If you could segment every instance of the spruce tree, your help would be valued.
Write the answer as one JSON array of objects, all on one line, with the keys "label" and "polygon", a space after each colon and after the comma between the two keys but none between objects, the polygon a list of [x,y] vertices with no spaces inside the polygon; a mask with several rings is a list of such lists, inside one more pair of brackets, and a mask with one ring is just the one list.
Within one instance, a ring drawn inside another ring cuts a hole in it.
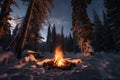
[{"label": "spruce tree", "polygon": [[52,38],[51,31],[51,25],[50,23],[48,27],[47,38],[47,48],[50,53],[51,51],[52,44],[51,46],[52,39],[50,38]]},{"label": "spruce tree", "polygon": [[94,9],[93,12],[93,22],[95,27],[94,28],[94,38],[93,42],[94,44],[94,48],[96,51],[100,51],[104,50],[104,28],[100,19],[96,11]]},{"label": "spruce tree", "polygon": [[113,43],[113,48],[111,45],[112,49],[113,49],[117,51],[119,51],[120,49],[120,34],[119,36],[120,32],[120,10],[119,6],[120,8],[119,2],[120,4],[120,0],[105,0],[105,4],[107,16],[108,21],[109,25],[107,26],[109,26],[109,30],[111,34],[110,36],[112,37]]},{"label": "spruce tree", "polygon": [[107,16],[105,12],[103,10],[103,19],[104,33],[104,51],[107,51],[108,52],[112,50],[114,45],[113,44],[113,37],[112,39],[113,34],[112,36],[113,33],[110,28],[109,23],[108,17]]},{"label": "spruce tree", "polygon": [[64,29],[62,25],[61,30],[61,43],[63,51],[64,51]]},{"label": "spruce tree", "polygon": [[53,52],[56,46],[56,28],[54,23],[52,30],[52,52]]},{"label": "spruce tree", "polygon": [[73,50],[73,39],[71,33],[69,35],[69,42],[68,40],[69,44],[68,42],[69,49],[69,52],[72,52]]}]

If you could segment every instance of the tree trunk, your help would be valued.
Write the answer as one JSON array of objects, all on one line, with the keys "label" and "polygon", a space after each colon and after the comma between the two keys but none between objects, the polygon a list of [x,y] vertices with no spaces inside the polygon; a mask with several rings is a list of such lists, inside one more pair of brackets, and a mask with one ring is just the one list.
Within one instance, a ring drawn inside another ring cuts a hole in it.
[{"label": "tree trunk", "polygon": [[10,7],[13,2],[13,0],[4,0],[2,4],[1,3],[0,16],[0,43],[5,51],[5,47],[6,48],[8,43],[10,40],[10,25],[8,21],[9,19],[10,21],[10,16],[11,8]]},{"label": "tree trunk", "polygon": [[[72,0],[72,11],[73,9],[72,18],[72,24],[73,28],[72,26],[73,34],[74,34],[73,37],[77,40],[73,42],[75,43],[73,44],[76,44],[76,41],[78,45],[81,50],[81,51],[83,54],[86,53],[84,54],[89,53],[93,50],[92,49],[92,48],[89,43],[90,43],[90,39],[92,38],[92,26],[87,14],[87,10],[86,7],[87,9],[87,4],[91,2],[91,0]],[[90,46],[85,46],[88,45]],[[90,50],[91,48],[91,51]]]},{"label": "tree trunk", "polygon": [[17,57],[19,60],[22,56],[22,51],[24,47],[27,34],[29,26],[30,21],[32,14],[34,6],[35,0],[31,0],[30,3],[30,4],[27,11],[26,16],[24,20],[23,27],[23,32],[21,34],[20,43],[19,41],[18,46],[16,50],[18,51],[16,51],[17,53]]}]

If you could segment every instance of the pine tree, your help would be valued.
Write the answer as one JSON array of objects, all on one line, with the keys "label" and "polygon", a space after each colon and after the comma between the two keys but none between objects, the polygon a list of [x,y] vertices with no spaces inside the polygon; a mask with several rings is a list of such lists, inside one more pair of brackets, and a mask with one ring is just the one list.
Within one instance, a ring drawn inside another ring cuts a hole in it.
[{"label": "pine tree", "polygon": [[52,30],[52,51],[54,51],[56,44],[56,28],[54,23]]},{"label": "pine tree", "polygon": [[12,12],[12,10],[10,6],[13,4],[16,5],[16,2],[13,0],[1,0],[0,3],[0,8],[1,6],[0,13],[0,43],[3,47],[4,51],[8,45],[10,40],[11,40],[11,33],[10,28],[11,26],[9,22],[7,21],[10,20],[11,20],[10,12]]},{"label": "pine tree", "polygon": [[74,51],[73,50],[73,39],[71,34],[70,34],[64,38],[64,47],[65,51],[70,52]]},{"label": "pine tree", "polygon": [[39,39],[40,41],[42,37],[39,35],[39,32],[42,26],[42,24],[45,20],[47,16],[47,12],[50,11],[51,7],[53,6],[52,1],[53,0],[21,0],[24,1],[29,1],[30,3],[28,8],[27,11],[24,21],[23,26],[22,35],[20,39],[19,40],[18,46],[16,50],[17,54],[18,53],[17,57],[20,58],[21,58],[22,54],[21,53],[24,48],[25,43],[27,39],[26,38],[28,34],[27,35],[28,31],[29,30],[30,30],[29,33],[30,31],[32,36],[30,38],[28,35],[29,39],[32,39],[30,45],[32,45],[32,48],[37,51],[38,49],[39,43]]},{"label": "pine tree", "polygon": [[69,43],[68,44],[69,48],[69,52],[72,52],[73,50],[73,39],[71,34],[69,34],[69,42],[68,40]]},{"label": "pine tree", "polygon": [[69,42],[68,36],[65,36],[64,39],[64,45],[65,51],[69,51],[69,47],[68,49],[69,46],[69,44],[68,40]]},{"label": "pine tree", "polygon": [[64,29],[62,25],[61,30],[61,43],[63,51],[64,51]]},{"label": "pine tree", "polygon": [[47,48],[49,52],[53,51],[51,50],[52,44],[51,46],[52,41],[51,37],[52,39],[51,29],[51,25],[50,23],[48,27],[47,38]]},{"label": "pine tree", "polygon": [[27,34],[30,21],[32,14],[33,9],[35,1],[36,0],[31,0],[28,8],[27,11],[24,21],[23,26],[23,32],[20,34],[22,34],[20,40],[19,39],[20,43],[19,41],[18,45],[16,49],[17,57],[18,58],[20,59],[22,56],[22,51],[24,47]]},{"label": "pine tree", "polygon": [[110,29],[109,22],[106,14],[103,10],[103,19],[104,33],[104,37],[105,35],[104,40],[104,51],[108,51],[107,52],[111,50],[112,50],[114,45],[113,46],[113,42],[112,35],[113,37],[112,33],[113,34]]},{"label": "pine tree", "polygon": [[72,0],[72,11],[73,9],[72,18],[72,24],[73,28],[72,28],[74,36],[75,39],[76,37],[76,41],[79,46],[79,48],[80,48],[82,53],[86,53],[84,52],[85,50],[86,49],[82,47],[86,45],[83,45],[90,40],[91,40],[93,32],[92,34],[92,26],[90,21],[88,17],[86,7],[87,9],[87,4],[88,4],[92,1],[90,0]]},{"label": "pine tree", "polygon": [[111,34],[113,34],[111,36],[113,41],[113,45],[114,45],[112,49],[116,49],[114,50],[119,51],[120,49],[120,34],[119,36],[120,32],[120,10],[119,6],[120,8],[119,2],[120,4],[120,0],[105,0],[105,4],[107,15],[109,25],[107,25],[111,28],[109,29]]},{"label": "pine tree", "polygon": [[94,38],[93,42],[94,44],[94,48],[96,51],[100,51],[104,50],[104,28],[101,21],[100,20],[100,19],[96,11],[94,9],[93,12],[93,22],[95,26],[94,31]]},{"label": "pine tree", "polygon": [[62,25],[61,30],[61,37],[64,38],[64,29]]}]

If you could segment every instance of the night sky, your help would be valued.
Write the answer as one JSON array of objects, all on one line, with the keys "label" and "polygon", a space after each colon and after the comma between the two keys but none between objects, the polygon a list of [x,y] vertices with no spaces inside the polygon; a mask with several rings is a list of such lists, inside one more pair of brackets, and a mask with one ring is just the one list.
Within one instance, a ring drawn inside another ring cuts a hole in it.
[{"label": "night sky", "polygon": [[[56,26],[57,32],[60,32],[61,30],[61,26],[64,26],[64,33],[65,35],[69,35],[69,33],[71,33],[70,29],[72,25],[71,24],[72,19],[71,21],[72,16],[70,15],[72,15],[71,0],[54,0],[54,9],[53,7],[51,15],[48,17],[48,19],[52,26],[54,23]],[[92,0],[92,4],[88,5],[88,10],[87,8],[89,18],[90,18],[92,22],[93,18],[92,20],[93,15],[92,13],[93,11],[93,9],[95,9],[99,15],[99,16],[102,21],[102,16],[104,8],[104,7],[103,3],[104,4],[103,0]],[[13,10],[13,13],[11,13],[13,18],[17,18],[18,16],[20,17],[24,17],[25,13],[26,13],[27,5],[28,4],[24,5],[23,4],[21,1],[22,0],[16,0],[19,7],[20,8],[14,8],[16,7],[12,6]],[[47,32],[48,24],[47,20],[46,23],[43,24],[43,29],[40,31],[41,35],[45,38],[44,42],[46,40]],[[13,28],[16,24],[17,22],[13,20],[9,22],[11,23],[13,27],[12,26],[12,30]]]}]

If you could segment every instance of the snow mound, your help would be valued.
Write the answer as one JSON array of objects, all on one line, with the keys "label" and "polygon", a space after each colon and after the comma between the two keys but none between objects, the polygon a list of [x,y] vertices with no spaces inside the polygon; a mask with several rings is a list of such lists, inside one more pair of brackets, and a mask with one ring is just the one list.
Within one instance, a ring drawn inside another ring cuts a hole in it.
[{"label": "snow mound", "polygon": [[5,63],[5,64],[9,63],[14,62],[16,58],[15,57],[14,53],[13,53],[9,51],[1,54],[0,55],[0,63]]}]

